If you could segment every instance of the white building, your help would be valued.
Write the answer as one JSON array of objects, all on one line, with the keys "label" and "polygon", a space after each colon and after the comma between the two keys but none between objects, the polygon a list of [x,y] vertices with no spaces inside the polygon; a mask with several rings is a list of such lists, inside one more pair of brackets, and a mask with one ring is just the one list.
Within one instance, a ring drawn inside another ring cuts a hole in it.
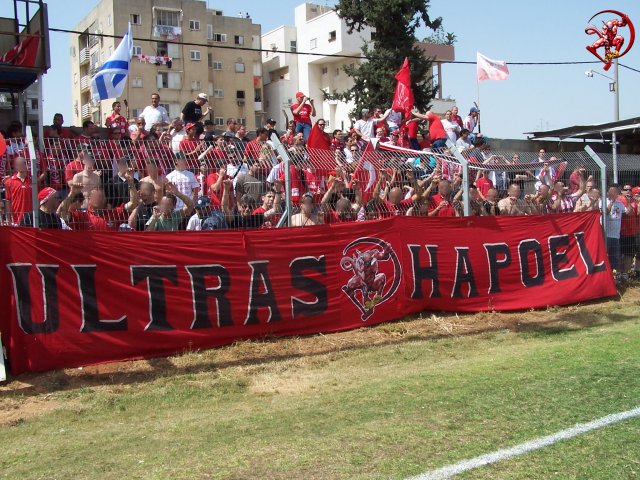
[{"label": "white building", "polygon": [[[305,3],[295,8],[295,26],[284,25],[262,35],[262,48],[270,51],[262,53],[265,116],[278,120],[278,129],[284,129],[285,113],[291,119],[290,105],[295,101],[295,92],[301,91],[314,100],[317,112],[316,118],[323,118],[328,122],[327,130],[338,128],[345,130],[350,128],[352,123],[349,113],[354,104],[334,101],[323,101],[323,91],[329,93],[345,91],[352,86],[352,81],[343,70],[342,66],[361,61],[357,58],[343,58],[360,56],[363,42],[371,42],[373,30],[368,27],[349,35],[345,24],[331,7]],[[433,103],[433,110],[437,113],[442,113],[453,105],[455,101],[442,99],[442,76],[441,63],[435,63],[434,82],[439,82],[437,98]],[[427,55],[436,58],[440,62],[446,62],[454,59],[454,50],[452,46],[421,44]],[[309,54],[298,55],[298,50]]]}]

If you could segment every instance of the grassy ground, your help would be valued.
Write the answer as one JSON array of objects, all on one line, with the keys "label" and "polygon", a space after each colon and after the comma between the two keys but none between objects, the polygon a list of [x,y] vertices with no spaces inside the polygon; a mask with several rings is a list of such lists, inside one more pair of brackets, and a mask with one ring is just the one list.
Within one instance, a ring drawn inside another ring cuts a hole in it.
[{"label": "grassy ground", "polygon": [[[640,405],[640,321],[639,317],[640,291],[632,288],[621,299],[582,306],[519,314],[491,314],[434,316],[333,335],[243,343],[231,347],[172,358],[22,376],[0,389],[0,478],[201,479],[267,479],[402,478],[516,444],[584,422]],[[630,420],[519,458],[468,473],[461,478],[633,478],[640,476],[637,449],[640,421]]]}]

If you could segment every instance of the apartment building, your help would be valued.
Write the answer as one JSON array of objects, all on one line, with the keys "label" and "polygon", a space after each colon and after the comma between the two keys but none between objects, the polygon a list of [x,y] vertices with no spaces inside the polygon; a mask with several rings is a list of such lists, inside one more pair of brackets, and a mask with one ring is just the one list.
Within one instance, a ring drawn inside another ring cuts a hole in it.
[{"label": "apartment building", "polygon": [[[289,107],[295,100],[295,93],[300,90],[314,99],[318,118],[323,117],[328,123],[327,129],[339,128],[344,130],[350,128],[353,120],[350,116],[354,104],[330,100],[323,100],[323,92],[333,93],[346,90],[353,85],[352,79],[346,75],[342,66],[360,61],[361,49],[363,42],[371,42],[375,32],[367,26],[360,32],[347,33],[347,26],[331,7],[307,3],[296,6],[294,25],[283,25],[262,35],[262,53],[265,108],[268,117],[284,122],[286,114],[291,119]],[[454,100],[442,98],[442,63],[454,60],[454,48],[450,46],[419,43],[426,55],[434,58],[433,84],[438,86],[432,108],[435,113],[442,113],[454,104]]]},{"label": "apartment building", "polygon": [[[261,53],[245,48],[260,48],[261,26],[247,16],[225,16],[222,10],[208,8],[204,0],[102,0],[75,28],[81,35],[71,34],[71,81],[74,124],[79,125],[88,118],[101,125],[111,112],[112,99],[93,103],[90,97],[91,77],[110,56],[131,23],[133,36],[133,52],[128,81],[120,101],[128,100],[130,118],[134,117],[149,104],[151,93],[160,93],[161,102],[172,118],[178,117],[184,104],[201,92],[208,93],[211,108],[210,118],[219,128],[224,128],[227,118],[236,117],[251,130],[264,124]],[[116,36],[111,38],[100,34]]]}]

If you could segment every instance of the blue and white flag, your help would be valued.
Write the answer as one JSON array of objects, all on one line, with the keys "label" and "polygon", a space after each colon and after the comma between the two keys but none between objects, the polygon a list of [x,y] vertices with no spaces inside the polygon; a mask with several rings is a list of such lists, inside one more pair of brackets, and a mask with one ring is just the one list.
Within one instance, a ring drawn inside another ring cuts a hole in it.
[{"label": "blue and white flag", "polygon": [[91,90],[92,98],[95,102],[102,100],[119,97],[123,92],[129,70],[130,61],[132,53],[133,41],[131,31],[131,25],[129,24],[127,32],[116,49],[110,57],[101,67],[92,79],[91,84]]}]

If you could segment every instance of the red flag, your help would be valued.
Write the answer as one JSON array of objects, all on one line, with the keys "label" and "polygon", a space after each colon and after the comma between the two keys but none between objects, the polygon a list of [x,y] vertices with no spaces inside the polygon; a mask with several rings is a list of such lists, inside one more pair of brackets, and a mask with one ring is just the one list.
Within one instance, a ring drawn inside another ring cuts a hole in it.
[{"label": "red flag", "polygon": [[7,52],[0,58],[0,62],[5,63],[9,63],[17,66],[28,67],[34,67],[35,65],[40,39],[39,32],[37,32],[28,36],[17,45]]},{"label": "red flag", "polygon": [[411,86],[410,70],[409,65],[408,58],[405,58],[404,62],[400,70],[395,76],[397,83],[392,108],[395,112],[402,112],[406,118],[411,118],[411,114],[414,104],[414,97]]},{"label": "red flag", "polygon": [[357,180],[360,186],[363,202],[367,203],[371,198],[373,190],[378,180],[379,170],[382,168],[381,157],[375,149],[373,143],[369,141],[357,164],[348,187],[351,188],[354,180]]},{"label": "red flag", "polygon": [[311,162],[317,173],[325,172],[335,168],[335,161],[333,153],[331,151],[331,137],[320,128],[316,122],[313,126],[307,140],[307,151]]},{"label": "red flag", "polygon": [[0,157],[5,154],[6,148],[6,142],[1,132],[0,135]]}]

